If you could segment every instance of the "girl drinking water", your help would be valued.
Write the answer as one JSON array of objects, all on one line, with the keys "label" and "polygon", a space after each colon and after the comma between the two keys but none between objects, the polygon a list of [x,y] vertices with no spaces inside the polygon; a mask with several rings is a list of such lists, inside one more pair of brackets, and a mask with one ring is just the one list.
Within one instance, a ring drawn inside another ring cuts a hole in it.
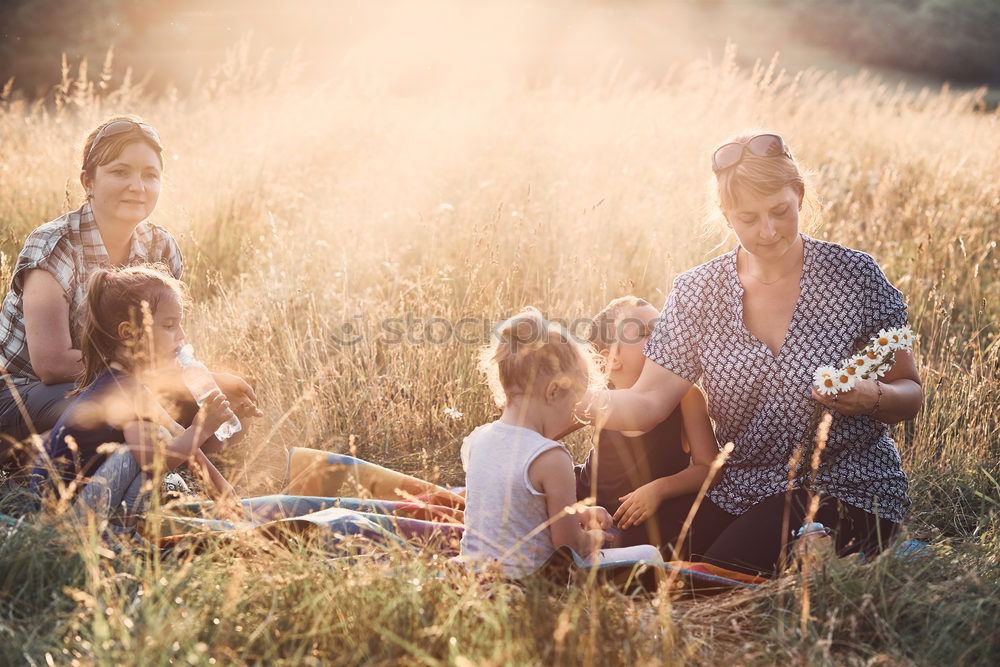
[{"label": "girl drinking water", "polygon": [[205,400],[192,425],[185,430],[170,418],[149,387],[158,371],[176,365],[176,351],[184,339],[182,320],[186,297],[183,284],[163,270],[149,266],[137,266],[113,270],[97,270],[88,281],[81,345],[83,371],[75,398],[53,428],[34,468],[36,491],[45,483],[61,491],[62,498],[72,500],[77,513],[93,512],[100,520],[124,505],[126,518],[141,509],[143,487],[157,472],[166,473],[186,463],[203,478],[209,491],[218,499],[237,499],[234,490],[200,449],[207,444],[218,445],[212,433],[232,415],[227,399],[218,391]]},{"label": "girl drinking water", "polygon": [[[591,355],[560,326],[547,322],[538,311],[530,308],[501,324],[494,344],[484,350],[480,361],[498,404],[504,409],[499,420],[476,428],[463,442],[462,459],[467,475],[467,500],[461,553],[464,560],[477,566],[498,563],[504,575],[518,579],[535,571],[561,546],[568,546],[585,559],[614,561],[617,549],[600,550],[612,521],[605,508],[576,506],[576,484],[571,453],[555,439],[575,428],[574,410],[588,388],[604,384]],[[630,551],[629,559],[659,561],[658,549],[648,545]]]}]

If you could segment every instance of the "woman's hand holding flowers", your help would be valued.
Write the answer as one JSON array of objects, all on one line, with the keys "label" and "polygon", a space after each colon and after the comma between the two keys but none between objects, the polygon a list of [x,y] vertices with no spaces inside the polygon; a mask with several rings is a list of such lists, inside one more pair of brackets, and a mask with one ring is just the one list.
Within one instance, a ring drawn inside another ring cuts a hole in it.
[{"label": "woman's hand holding flowers", "polygon": [[848,416],[861,415],[875,415],[881,405],[883,388],[879,381],[892,369],[896,361],[895,356],[897,352],[906,353],[907,363],[912,363],[908,356],[916,336],[907,325],[898,329],[882,330],[857,354],[842,361],[839,367],[821,366],[815,370],[811,392],[812,398],[827,408]]},{"label": "woman's hand holding flowers", "polygon": [[848,416],[863,415],[871,415],[878,401],[879,393],[878,380],[872,379],[863,379],[857,381],[850,390],[830,395],[820,394],[814,387],[811,391],[812,398],[827,408]]}]

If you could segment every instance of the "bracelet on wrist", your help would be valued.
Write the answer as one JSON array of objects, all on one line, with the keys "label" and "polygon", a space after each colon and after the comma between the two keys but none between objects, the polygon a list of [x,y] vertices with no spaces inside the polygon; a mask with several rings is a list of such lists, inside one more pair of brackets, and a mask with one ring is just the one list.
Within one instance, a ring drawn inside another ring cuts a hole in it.
[{"label": "bracelet on wrist", "polygon": [[867,414],[870,416],[874,416],[879,409],[883,394],[882,386],[879,380],[875,378],[875,382],[877,390],[877,396],[876,400],[874,404]]}]

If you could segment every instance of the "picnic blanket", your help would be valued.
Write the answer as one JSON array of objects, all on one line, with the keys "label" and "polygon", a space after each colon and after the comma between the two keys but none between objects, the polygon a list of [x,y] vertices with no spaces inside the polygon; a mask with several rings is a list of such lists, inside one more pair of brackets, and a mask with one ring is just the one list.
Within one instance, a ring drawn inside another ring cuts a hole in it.
[{"label": "picnic blanket", "polygon": [[[292,448],[289,453],[289,494],[313,495],[318,497],[357,493],[371,499],[384,499],[367,505],[361,500],[341,497],[330,499],[338,507],[351,509],[363,513],[398,517],[395,525],[408,534],[403,539],[415,537],[425,542],[440,536],[433,529],[397,522],[399,518],[438,521],[452,519],[461,524],[465,500],[460,489],[442,487],[353,457],[307,448]],[[654,588],[656,577],[653,568],[680,573],[671,580],[689,584],[691,589],[703,591],[755,585],[768,580],[708,564],[673,561],[669,563],[653,564],[634,561],[618,561],[595,566],[601,576],[617,581]],[[594,568],[567,546],[556,552],[542,570],[556,577],[571,576],[571,571]],[[460,540],[462,530],[460,526],[448,530],[450,537]],[[293,505],[287,499],[282,506],[288,509],[305,509],[306,505]],[[401,498],[411,499],[406,503],[392,502]],[[334,523],[327,526],[332,530],[338,530]]]},{"label": "picnic blanket", "polygon": [[382,546],[394,545],[436,549],[446,554],[457,554],[462,531],[461,511],[448,507],[433,506],[425,503],[352,498],[273,495],[241,500],[242,516],[229,519],[213,518],[214,502],[204,502],[173,505],[165,509],[154,532],[147,524],[142,531],[144,537],[164,547],[174,546],[188,539],[204,539],[208,533],[252,531],[276,538],[289,532],[317,537],[331,550],[335,550],[346,536],[362,536]]},{"label": "picnic blanket", "polygon": [[[157,534],[145,529],[143,535],[165,548],[177,546],[187,541],[198,541],[227,533],[254,532],[272,539],[288,539],[290,535],[308,536],[334,555],[340,555],[349,537],[361,537],[381,548],[402,548],[435,553],[448,557],[458,555],[463,526],[457,521],[461,513],[453,508],[428,505],[424,503],[338,497],[272,495],[242,500],[242,517],[227,520],[212,518],[213,502],[203,502],[171,506],[161,516]],[[628,591],[655,590],[661,581],[669,580],[677,590],[700,594],[756,585],[767,579],[744,575],[706,564],[677,561],[666,563],[622,560],[592,565],[566,546],[554,554],[536,575],[559,581],[593,574]]]}]

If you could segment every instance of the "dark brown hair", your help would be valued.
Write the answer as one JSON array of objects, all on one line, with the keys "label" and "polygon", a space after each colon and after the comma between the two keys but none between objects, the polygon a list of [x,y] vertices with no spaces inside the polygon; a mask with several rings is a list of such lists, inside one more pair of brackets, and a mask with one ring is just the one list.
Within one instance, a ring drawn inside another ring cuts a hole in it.
[{"label": "dark brown hair", "polygon": [[102,138],[97,147],[92,150],[94,140],[103,128],[113,122],[120,120],[128,120],[138,123],[143,123],[142,119],[134,115],[116,115],[107,119],[94,129],[88,136],[83,149],[81,170],[85,173],[88,179],[94,179],[96,168],[109,163],[118,157],[128,145],[136,141],[143,141],[153,149],[159,159],[161,170],[163,166],[162,147],[136,126],[124,132]]},{"label": "dark brown hair", "polygon": [[[106,369],[122,345],[127,345],[134,364],[143,364],[150,342],[146,333],[160,300],[171,293],[185,306],[188,299],[183,283],[171,276],[167,267],[159,264],[126,267],[118,269],[98,269],[88,279],[81,344],[83,371],[78,381],[77,391],[81,391],[94,382]],[[140,333],[135,340],[125,341],[119,338],[118,329],[122,322],[131,322]]]}]

